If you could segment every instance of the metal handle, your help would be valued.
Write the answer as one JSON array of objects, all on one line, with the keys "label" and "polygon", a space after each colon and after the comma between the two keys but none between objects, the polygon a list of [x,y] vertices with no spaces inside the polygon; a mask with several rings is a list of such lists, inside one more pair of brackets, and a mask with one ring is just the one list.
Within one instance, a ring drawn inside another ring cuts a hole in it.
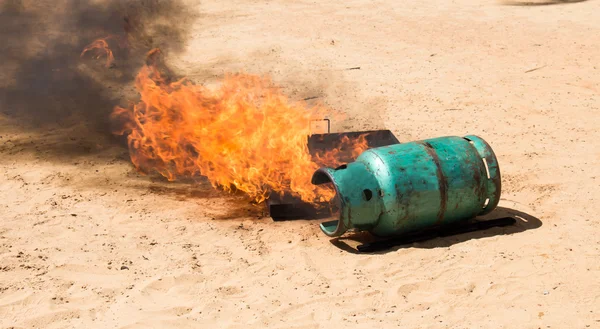
[{"label": "metal handle", "polygon": [[477,215],[481,216],[489,213],[496,208],[500,200],[501,190],[501,176],[498,161],[495,154],[488,143],[480,137],[473,135],[463,137],[471,142],[477,151],[481,156],[485,166],[486,166],[487,178],[486,186],[489,200],[482,210],[483,211]]}]

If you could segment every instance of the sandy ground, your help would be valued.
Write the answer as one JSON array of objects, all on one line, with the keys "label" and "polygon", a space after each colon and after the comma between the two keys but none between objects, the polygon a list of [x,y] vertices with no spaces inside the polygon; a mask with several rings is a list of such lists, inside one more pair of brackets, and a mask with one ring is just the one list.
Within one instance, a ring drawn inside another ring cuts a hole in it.
[{"label": "sandy ground", "polygon": [[[345,121],[332,123],[335,131],[390,128],[402,142],[446,135],[479,134],[491,143],[499,158],[504,187],[500,208],[490,216],[519,215],[518,226],[443,238],[375,254],[352,254],[353,240],[330,241],[312,221],[276,223],[236,197],[224,196],[206,186],[192,186],[138,175],[129,163],[127,149],[88,116],[60,116],[69,107],[99,107],[99,117],[107,117],[114,103],[126,100],[132,86],[108,85],[115,93],[105,103],[93,101],[91,87],[67,93],[55,103],[55,92],[30,94],[40,100],[34,111],[20,111],[19,102],[0,102],[0,313],[0,328],[569,328],[600,328],[600,242],[598,212],[600,161],[600,31],[600,2],[530,3],[461,0],[399,3],[395,1],[200,1],[187,3],[187,11],[197,13],[186,35],[185,47],[168,55],[171,65],[198,82],[213,83],[226,72],[241,70],[272,76],[292,99],[310,98],[349,114]],[[77,31],[44,29],[45,14],[27,32],[38,36],[30,43],[45,48],[48,34],[66,38]],[[54,72],[48,64],[39,66],[36,76],[24,89],[63,91],[64,85],[40,81]],[[69,53],[77,71],[109,75],[120,70],[89,69],[93,62],[80,63],[79,53]],[[2,86],[5,90],[21,80],[10,78],[16,71],[4,66]],[[20,31],[30,17],[22,13],[7,32]],[[3,56],[15,50],[22,37],[6,42]],[[24,57],[14,56],[2,64],[17,67]],[[54,5],[41,1],[42,11],[54,11]],[[56,122],[36,120],[48,113]]]}]

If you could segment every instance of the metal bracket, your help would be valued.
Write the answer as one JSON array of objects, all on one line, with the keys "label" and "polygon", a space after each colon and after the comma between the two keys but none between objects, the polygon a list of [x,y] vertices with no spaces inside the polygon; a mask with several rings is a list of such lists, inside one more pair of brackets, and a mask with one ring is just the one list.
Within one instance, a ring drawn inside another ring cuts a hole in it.
[{"label": "metal bracket", "polygon": [[326,118],[322,118],[324,119],[317,119],[311,120],[311,122],[326,121],[327,121],[327,132],[328,134],[331,133],[331,124],[330,119]]}]

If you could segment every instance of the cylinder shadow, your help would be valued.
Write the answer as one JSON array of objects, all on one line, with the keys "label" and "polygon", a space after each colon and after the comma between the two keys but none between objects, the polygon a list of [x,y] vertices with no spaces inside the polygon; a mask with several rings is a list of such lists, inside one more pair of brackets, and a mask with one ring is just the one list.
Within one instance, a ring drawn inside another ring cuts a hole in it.
[{"label": "cylinder shadow", "polygon": [[[421,248],[425,249],[444,248],[473,239],[478,239],[496,236],[517,234],[529,230],[536,229],[542,226],[542,221],[538,218],[530,214],[514,209],[502,207],[497,207],[493,212],[485,216],[476,219],[479,220],[490,220],[496,218],[511,217],[516,220],[515,224],[508,226],[491,228],[472,232],[440,237],[446,229],[442,228],[434,232],[430,231],[411,235],[412,240],[426,239],[431,236],[433,238],[423,241],[403,244],[399,244],[388,249],[372,252],[375,253],[386,253],[395,251],[406,248]],[[361,253],[356,248],[356,244],[364,244],[382,241],[391,238],[378,238],[366,232],[360,232],[355,234],[344,237],[331,239],[330,242],[335,246],[342,250],[352,253]],[[401,240],[403,237],[398,237],[394,240]]]},{"label": "cylinder shadow", "polygon": [[539,6],[558,5],[569,4],[583,2],[588,1],[586,0],[558,0],[538,1],[540,2],[532,1],[523,1],[513,0],[511,1],[503,1],[502,4],[508,6]]}]

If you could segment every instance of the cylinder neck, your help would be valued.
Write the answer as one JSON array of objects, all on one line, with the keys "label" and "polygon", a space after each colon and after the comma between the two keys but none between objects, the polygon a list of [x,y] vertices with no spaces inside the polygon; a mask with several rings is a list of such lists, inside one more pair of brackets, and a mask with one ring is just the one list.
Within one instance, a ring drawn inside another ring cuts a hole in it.
[{"label": "cylinder neck", "polygon": [[339,204],[339,220],[321,223],[321,230],[327,235],[333,237],[342,235],[349,229],[357,228],[363,230],[367,230],[373,227],[379,219],[382,209],[381,201],[379,193],[379,184],[376,178],[370,170],[361,162],[354,162],[334,169],[330,168],[321,168],[315,172],[312,179],[312,183],[316,185],[332,183],[335,189]]}]

